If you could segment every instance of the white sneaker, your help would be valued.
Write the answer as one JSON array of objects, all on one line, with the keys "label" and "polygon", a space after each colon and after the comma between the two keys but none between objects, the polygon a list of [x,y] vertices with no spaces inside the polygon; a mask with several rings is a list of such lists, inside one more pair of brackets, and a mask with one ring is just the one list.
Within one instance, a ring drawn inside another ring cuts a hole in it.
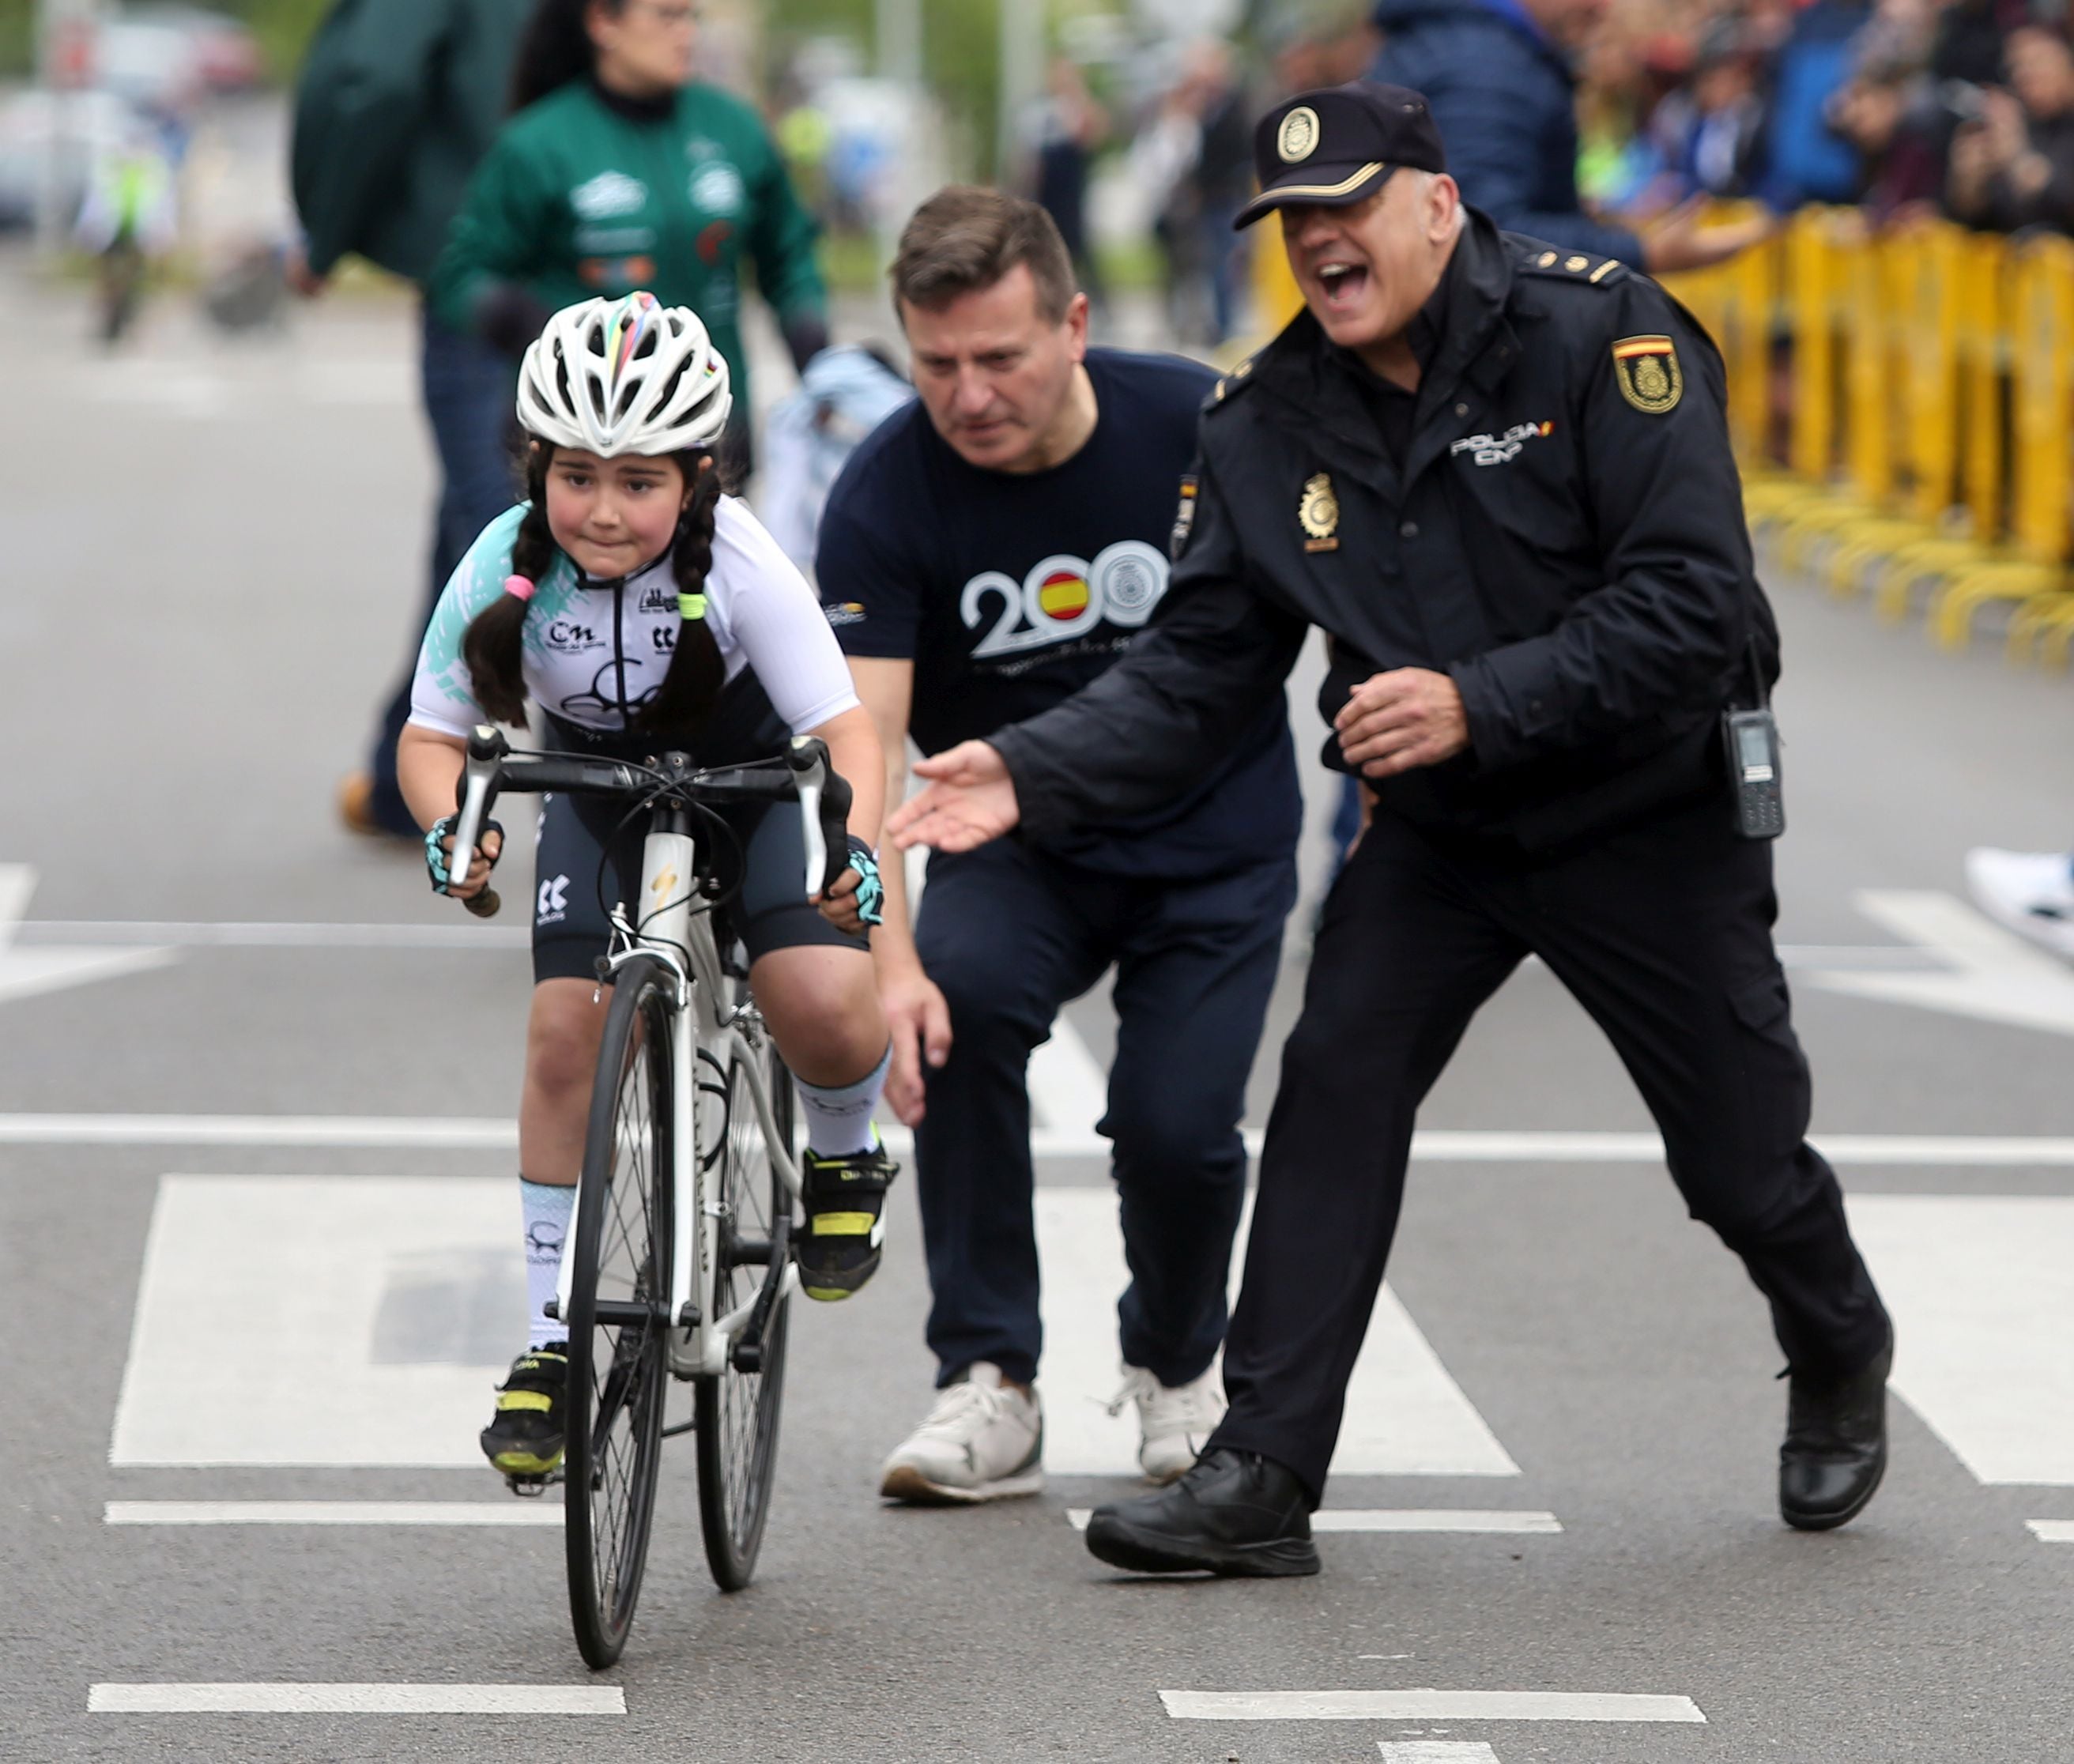
[{"label": "white sneaker", "polygon": [[1176,1480],[1194,1465],[1208,1437],[1225,1415],[1226,1405],[1218,1369],[1214,1365],[1195,1380],[1179,1387],[1164,1386],[1150,1370],[1124,1365],[1125,1383],[1109,1407],[1109,1415],[1118,1415],[1127,1403],[1136,1402],[1142,1432],[1138,1460],[1147,1479],[1163,1485]]},{"label": "white sneaker", "polygon": [[2064,958],[2074,960],[2074,861],[2067,853],[2023,853],[1990,848],[1978,848],[1969,852],[1965,865],[1971,891],[1980,905],[1998,922]]},{"label": "white sneaker", "polygon": [[1004,1381],[998,1366],[980,1361],[940,1391],[936,1404],[921,1426],[889,1456],[882,1472],[882,1496],[909,1504],[944,1505],[972,1503],[1039,1493],[1043,1489],[1041,1406],[1034,1390],[1027,1393]]}]

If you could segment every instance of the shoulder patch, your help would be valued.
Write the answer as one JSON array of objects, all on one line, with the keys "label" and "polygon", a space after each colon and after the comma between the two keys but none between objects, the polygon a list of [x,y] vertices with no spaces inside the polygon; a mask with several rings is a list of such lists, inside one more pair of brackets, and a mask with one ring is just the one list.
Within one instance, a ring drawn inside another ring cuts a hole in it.
[{"label": "shoulder patch", "polygon": [[1545,248],[1537,252],[1523,252],[1515,259],[1516,266],[1523,274],[1549,277],[1558,280],[1581,282],[1597,287],[1614,284],[1631,273],[1627,266],[1617,259]]},{"label": "shoulder patch", "polygon": [[1646,414],[1663,415],[1675,408],[1683,395],[1682,374],[1673,339],[1663,334],[1623,337],[1612,345],[1612,365],[1619,390],[1630,405]]}]

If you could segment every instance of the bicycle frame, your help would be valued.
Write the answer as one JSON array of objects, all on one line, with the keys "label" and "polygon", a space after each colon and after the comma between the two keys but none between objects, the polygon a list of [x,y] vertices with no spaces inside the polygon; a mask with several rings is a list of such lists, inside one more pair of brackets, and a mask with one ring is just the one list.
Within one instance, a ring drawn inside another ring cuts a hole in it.
[{"label": "bicycle frame", "polygon": [[[640,899],[649,909],[630,923],[623,903],[614,920],[622,946],[609,960],[614,972],[638,955],[654,957],[674,977],[669,1031],[674,1103],[671,1135],[675,1226],[670,1250],[667,1357],[670,1370],[680,1379],[724,1372],[735,1343],[772,1279],[782,1281],[781,1300],[799,1287],[798,1268],[788,1256],[780,1267],[768,1266],[758,1290],[725,1316],[715,1316],[714,1228],[721,1210],[705,1196],[706,1142],[697,1074],[702,1054],[714,1062],[724,1080],[735,1056],[742,1056],[747,1087],[775,1171],[796,1200],[802,1183],[792,1145],[781,1141],[762,1063],[754,1057],[765,1031],[752,1003],[731,1006],[709,914],[692,912],[698,851],[681,812],[659,812],[644,842]],[[569,1316],[577,1246],[574,1223],[558,1278],[557,1316]],[[725,1104],[713,1130],[725,1132]]]},{"label": "bicycle frame", "polygon": [[[614,914],[614,946],[603,971],[609,974],[638,956],[654,959],[673,977],[669,1035],[674,1101],[671,1139],[675,1225],[669,1250],[666,1339],[669,1369],[680,1378],[718,1374],[726,1370],[741,1333],[775,1280],[783,1283],[772,1303],[797,1290],[799,1275],[789,1255],[766,1257],[765,1277],[751,1298],[725,1316],[715,1317],[714,1227],[721,1210],[706,1201],[698,1070],[702,1057],[713,1060],[725,1083],[733,1056],[743,1054],[747,1087],[774,1169],[796,1201],[803,1184],[791,1142],[780,1141],[767,1083],[756,1054],[763,1027],[752,1002],[731,1006],[709,912],[692,911],[701,893],[692,814],[680,804],[663,800],[654,809],[644,843],[638,909],[630,914],[623,901]],[[676,781],[721,799],[797,800],[801,815],[808,893],[830,886],[842,860],[850,787],[829,769],[827,746],[815,737],[794,737],[785,754],[779,788],[754,781],[755,766],[696,772],[681,754],[639,766],[571,755],[514,754],[494,726],[478,724],[468,741],[453,840],[454,850],[472,852],[499,785],[614,795],[642,792],[666,772],[662,797]],[[560,1265],[554,1315],[570,1317],[581,1208],[579,1205]],[[484,916],[498,910],[494,890],[470,907]]]}]

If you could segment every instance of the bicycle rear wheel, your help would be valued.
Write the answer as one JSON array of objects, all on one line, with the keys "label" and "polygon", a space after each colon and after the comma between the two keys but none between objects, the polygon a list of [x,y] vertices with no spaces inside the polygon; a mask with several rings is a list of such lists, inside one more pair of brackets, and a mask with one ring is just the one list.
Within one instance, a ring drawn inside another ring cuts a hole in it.
[{"label": "bicycle rear wheel", "polygon": [[608,1012],[589,1121],[574,1243],[566,1435],[566,1547],[571,1613],[579,1647],[590,1667],[602,1669],[618,1659],[634,1618],[654,1514],[667,1384],[666,1348],[672,1208],[670,982],[661,964],[636,960],[621,969]]},{"label": "bicycle rear wheel", "polygon": [[[779,1283],[771,1292],[760,1336],[737,1343],[724,1371],[696,1381],[696,1440],[701,1522],[709,1568],[721,1590],[736,1591],[749,1584],[760,1548],[775,1469],[787,1348],[788,1302]],[[708,1207],[716,1208],[714,1315],[724,1316],[758,1295],[768,1280],[781,1282],[789,1260],[793,1207],[791,1193],[774,1167],[750,1093],[745,1055],[733,1056],[725,1080],[725,1130],[706,1159]],[[759,1058],[779,1131],[789,1152],[793,1133],[794,1097],[791,1077],[773,1047],[766,1046]],[[701,1080],[719,1089],[717,1063],[709,1061]]]}]

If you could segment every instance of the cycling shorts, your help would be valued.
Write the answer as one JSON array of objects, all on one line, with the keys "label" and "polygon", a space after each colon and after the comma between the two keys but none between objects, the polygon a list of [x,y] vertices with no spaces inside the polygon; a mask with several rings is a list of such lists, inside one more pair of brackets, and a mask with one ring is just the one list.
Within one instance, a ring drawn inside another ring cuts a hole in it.
[{"label": "cycling shorts", "polygon": [[[536,846],[533,962],[535,982],[553,978],[593,979],[597,960],[609,949],[611,905],[634,899],[640,885],[645,815],[635,816],[621,830],[625,808],[600,799],[548,793],[540,799]],[[805,898],[805,849],[801,816],[796,803],[732,805],[714,812],[726,824],[728,835],[696,816],[693,835],[728,890],[713,929],[723,953],[738,940],[752,962],[773,950],[812,944],[869,951],[868,940],[837,929]]]}]

